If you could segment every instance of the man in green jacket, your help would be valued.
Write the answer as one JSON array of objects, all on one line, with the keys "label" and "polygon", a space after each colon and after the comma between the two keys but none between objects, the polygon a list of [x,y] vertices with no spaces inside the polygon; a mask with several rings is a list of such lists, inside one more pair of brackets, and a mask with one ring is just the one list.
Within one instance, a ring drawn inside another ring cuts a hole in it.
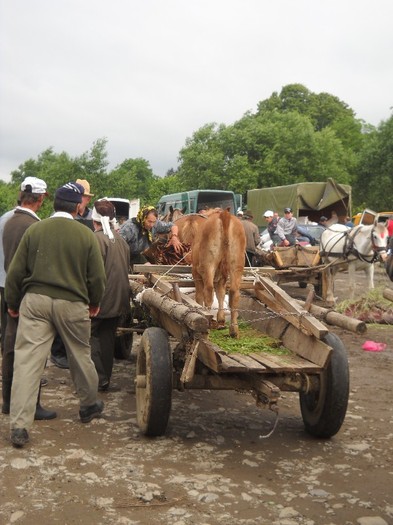
[{"label": "man in green jacket", "polygon": [[79,416],[82,422],[86,423],[99,416],[103,409],[103,402],[97,399],[98,378],[90,351],[90,319],[98,314],[106,282],[105,271],[98,244],[92,231],[73,220],[81,203],[83,188],[72,181],[56,190],[54,205],[55,213],[49,218],[31,225],[23,236],[8,270],[5,288],[5,294],[9,316],[20,317],[15,346],[14,376],[12,385],[10,419],[12,445],[19,447],[25,445],[29,440],[28,432],[34,420],[35,405],[41,377],[56,331],[60,335],[66,347],[71,376],[80,402]]}]

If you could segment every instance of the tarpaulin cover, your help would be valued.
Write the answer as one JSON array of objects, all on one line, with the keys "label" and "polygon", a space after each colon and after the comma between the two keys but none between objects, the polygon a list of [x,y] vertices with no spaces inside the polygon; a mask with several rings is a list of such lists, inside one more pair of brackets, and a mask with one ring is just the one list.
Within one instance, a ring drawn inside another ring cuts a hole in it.
[{"label": "tarpaulin cover", "polygon": [[290,185],[259,189],[255,189],[247,191],[247,208],[253,212],[254,218],[254,222],[259,226],[267,226],[262,216],[266,210],[270,210],[277,211],[282,217],[284,208],[291,207],[295,217],[307,217],[311,221],[318,222],[320,216],[324,215],[329,219],[333,210],[337,214],[341,222],[345,222],[345,216],[351,216],[351,186],[337,183],[333,179],[329,179],[325,182],[307,182]]}]

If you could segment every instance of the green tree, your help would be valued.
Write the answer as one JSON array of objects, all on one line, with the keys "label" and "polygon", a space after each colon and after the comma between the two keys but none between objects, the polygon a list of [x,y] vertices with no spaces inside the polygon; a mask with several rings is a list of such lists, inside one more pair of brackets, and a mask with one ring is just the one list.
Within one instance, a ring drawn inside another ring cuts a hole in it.
[{"label": "green tree", "polygon": [[388,120],[381,123],[378,128],[365,135],[364,146],[361,154],[357,179],[354,185],[354,193],[356,197],[355,203],[361,208],[368,207],[377,211],[391,211],[392,207],[393,177],[393,115]]},{"label": "green tree", "polygon": [[16,206],[19,190],[19,186],[16,184],[7,183],[1,180],[0,181],[0,216],[4,214],[7,211],[11,209]]},{"label": "green tree", "polygon": [[153,183],[157,178],[153,173],[148,161],[142,158],[128,159],[124,161],[113,170],[110,174],[103,178],[104,186],[107,190],[107,196],[115,196],[130,199],[135,198],[139,198],[142,204],[149,204],[150,198],[150,193]]},{"label": "green tree", "polygon": [[182,186],[182,190],[187,191],[194,189],[197,185],[198,189],[229,189],[227,186],[227,181],[224,176],[225,160],[225,156],[220,139],[220,133],[225,129],[224,125],[218,126],[214,123],[210,123],[205,125],[194,133],[192,137],[187,139],[185,146],[181,150],[179,156],[180,164],[178,174]]}]

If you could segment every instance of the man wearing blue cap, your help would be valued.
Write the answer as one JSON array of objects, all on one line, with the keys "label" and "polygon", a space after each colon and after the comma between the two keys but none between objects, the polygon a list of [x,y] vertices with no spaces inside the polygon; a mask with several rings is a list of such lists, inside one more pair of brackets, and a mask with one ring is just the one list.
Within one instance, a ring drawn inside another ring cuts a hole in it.
[{"label": "man wearing blue cap", "polygon": [[99,416],[103,409],[103,403],[97,399],[98,378],[90,351],[90,318],[98,314],[106,282],[104,267],[98,244],[92,231],[74,220],[82,200],[82,187],[71,181],[56,191],[54,205],[55,213],[49,218],[30,226],[23,236],[8,270],[5,288],[5,296],[8,306],[8,313],[13,317],[20,317],[15,346],[14,376],[12,385],[10,419],[11,441],[14,446],[21,447],[29,441],[29,431],[34,419],[35,405],[41,376],[54,336],[58,332],[66,347],[71,374],[80,402],[79,416],[82,422],[86,423]]}]

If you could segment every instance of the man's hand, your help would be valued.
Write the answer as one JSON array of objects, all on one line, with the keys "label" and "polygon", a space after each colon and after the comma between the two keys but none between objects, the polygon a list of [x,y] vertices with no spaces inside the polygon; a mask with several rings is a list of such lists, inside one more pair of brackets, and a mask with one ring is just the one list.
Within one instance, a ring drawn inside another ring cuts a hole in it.
[{"label": "man's hand", "polygon": [[15,318],[19,317],[19,311],[11,309],[12,308],[8,308],[8,315],[9,313],[10,317]]},{"label": "man's hand", "polygon": [[90,318],[96,317],[98,314],[100,310],[100,306],[93,306],[89,305],[89,314]]}]

